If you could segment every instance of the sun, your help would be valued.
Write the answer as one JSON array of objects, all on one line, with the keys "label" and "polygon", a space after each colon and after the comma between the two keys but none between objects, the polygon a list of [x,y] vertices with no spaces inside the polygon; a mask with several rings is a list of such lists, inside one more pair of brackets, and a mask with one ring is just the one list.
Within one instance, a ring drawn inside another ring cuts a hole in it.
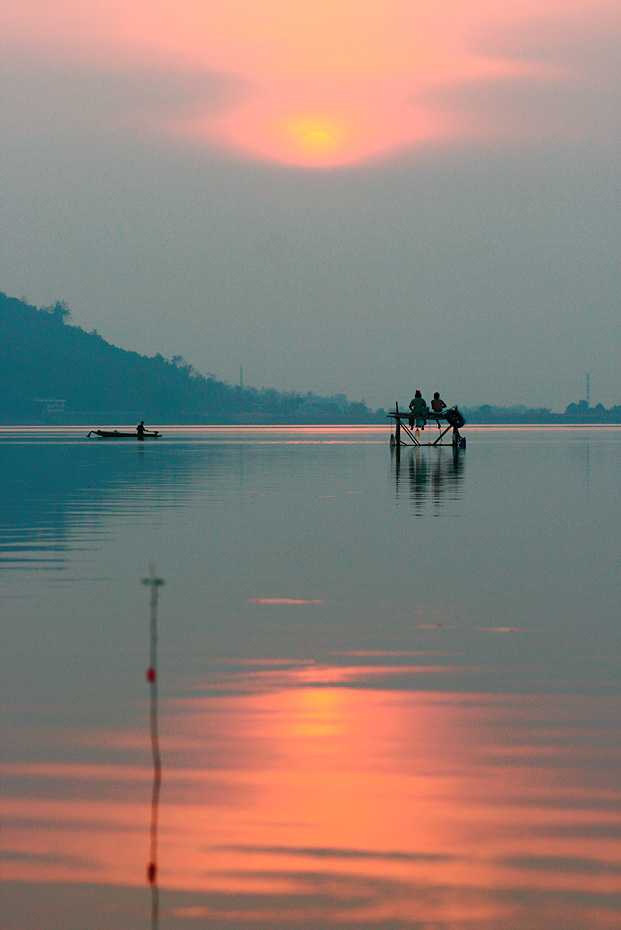
[{"label": "sun", "polygon": [[300,144],[302,149],[306,151],[321,154],[332,152],[338,148],[337,142],[332,134],[324,130],[317,129],[309,132],[301,139]]},{"label": "sun", "polygon": [[287,148],[295,160],[312,164],[324,164],[337,162],[346,157],[348,138],[344,123],[333,119],[329,119],[313,116],[291,117],[283,121],[281,125],[281,131]]},{"label": "sun", "polygon": [[304,112],[294,110],[290,100],[282,100],[277,105],[251,102],[232,109],[217,122],[200,117],[181,121],[174,127],[174,131],[199,140],[214,141],[243,153],[280,164],[320,170],[345,167],[361,161],[375,158],[416,138],[422,141],[435,138],[442,134],[442,127],[425,112],[411,107],[406,129],[399,109],[386,106],[370,108],[369,104],[349,101],[347,106],[313,106]]}]

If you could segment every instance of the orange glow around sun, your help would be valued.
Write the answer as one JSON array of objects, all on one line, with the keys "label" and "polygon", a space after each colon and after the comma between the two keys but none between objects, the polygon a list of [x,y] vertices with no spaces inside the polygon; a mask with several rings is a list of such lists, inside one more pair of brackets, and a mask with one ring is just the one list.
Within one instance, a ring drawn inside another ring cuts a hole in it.
[{"label": "orange glow around sun", "polygon": [[[298,113],[291,101],[283,100],[281,104],[274,106],[241,105],[223,118],[218,125],[222,137],[232,146],[242,152],[251,152],[265,160],[311,167],[328,167],[349,164],[385,153],[395,148],[441,135],[444,131],[440,122],[432,114],[412,108],[405,123],[398,107],[368,103],[363,107],[357,102],[326,103],[322,108],[301,104]],[[214,125],[208,121],[198,119],[176,127],[179,132],[191,138],[214,139]]]},{"label": "orange glow around sun", "polygon": [[[551,66],[511,44],[512,31],[538,20],[552,22],[566,14],[560,0],[474,0],[470,3],[440,0],[432,4],[413,4],[408,0],[315,0],[293,4],[286,0],[230,0],[225,4],[210,0],[94,0],[86,5],[80,0],[33,0],[33,4],[14,3],[4,22],[5,42],[21,52],[27,48],[35,61],[66,62],[77,67],[107,67],[159,73],[165,98],[167,75],[186,79],[192,106],[151,112],[136,107],[134,119],[164,134],[202,145],[224,147],[248,158],[319,167],[348,164],[434,139],[451,139],[477,131],[451,95],[463,88],[479,90],[515,78],[555,79]],[[508,116],[494,122],[493,131],[501,135],[514,132]],[[593,9],[609,10],[613,0],[590,0]],[[214,92],[200,91],[213,79]]]}]

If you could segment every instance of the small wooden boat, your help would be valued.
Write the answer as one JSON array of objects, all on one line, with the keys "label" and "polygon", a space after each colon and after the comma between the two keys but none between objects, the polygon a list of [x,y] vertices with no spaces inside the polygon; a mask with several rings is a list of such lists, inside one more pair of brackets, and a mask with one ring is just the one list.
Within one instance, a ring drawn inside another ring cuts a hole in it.
[{"label": "small wooden boat", "polygon": [[87,438],[94,436],[103,439],[132,439],[139,440],[154,439],[161,438],[161,433],[156,430],[150,431],[146,430],[140,435],[136,431],[130,432],[124,432],[116,430],[111,431],[99,429],[97,430],[92,430],[87,434]]}]

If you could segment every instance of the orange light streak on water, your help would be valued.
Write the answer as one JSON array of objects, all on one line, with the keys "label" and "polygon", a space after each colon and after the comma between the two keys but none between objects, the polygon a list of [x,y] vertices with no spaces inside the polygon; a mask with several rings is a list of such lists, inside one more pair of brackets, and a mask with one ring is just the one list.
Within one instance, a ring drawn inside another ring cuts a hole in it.
[{"label": "orange light streak on water", "polygon": [[[618,876],[619,788],[612,765],[614,751],[602,722],[615,720],[615,702],[609,698],[521,697],[388,690],[389,675],[376,668],[379,687],[359,688],[353,668],[274,668],[263,675],[242,664],[235,692],[227,692],[225,676],[201,696],[173,701],[163,713],[164,784],[161,813],[160,878],[166,912],[165,890],[204,895],[193,916],[217,915],[224,927],[242,919],[271,921],[273,926],[303,926],[313,913],[316,927],[334,927],[344,920],[369,924],[383,919],[436,927],[497,926],[517,928],[576,926],[610,927]],[[145,767],[7,764],[3,772],[14,785],[13,796],[2,801],[4,852],[11,856],[5,876],[13,880],[33,881],[31,862],[38,862],[35,880],[142,885],[148,823],[149,768]],[[26,775],[31,789],[19,791]],[[53,781],[55,798],[46,795]],[[132,745],[129,735],[118,745]]]}]

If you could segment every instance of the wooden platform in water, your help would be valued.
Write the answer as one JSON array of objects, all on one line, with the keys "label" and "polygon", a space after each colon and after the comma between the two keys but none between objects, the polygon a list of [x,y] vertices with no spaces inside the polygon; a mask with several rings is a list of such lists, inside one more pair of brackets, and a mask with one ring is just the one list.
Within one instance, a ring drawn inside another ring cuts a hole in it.
[{"label": "wooden platform in water", "polygon": [[[464,417],[456,406],[446,409],[440,414],[427,409],[425,413],[419,416],[414,416],[410,410],[400,410],[397,402],[394,410],[388,412],[387,417],[395,421],[395,432],[391,436],[391,447],[398,449],[404,446],[435,446],[450,445],[454,448],[465,448],[466,442],[465,437],[461,436],[460,430],[466,422]],[[440,431],[434,440],[431,437],[434,426]],[[452,430],[450,441],[443,441],[444,437]]]}]

